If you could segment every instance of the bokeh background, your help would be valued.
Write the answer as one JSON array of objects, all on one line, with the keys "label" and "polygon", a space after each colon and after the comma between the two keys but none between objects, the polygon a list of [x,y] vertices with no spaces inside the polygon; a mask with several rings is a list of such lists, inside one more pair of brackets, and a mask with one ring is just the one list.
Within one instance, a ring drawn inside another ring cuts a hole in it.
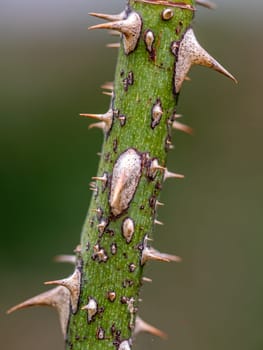
[{"label": "bokeh background", "polygon": [[[169,155],[170,169],[186,174],[186,180],[166,183],[162,196],[165,206],[159,210],[159,219],[165,222],[165,226],[157,229],[155,235],[155,245],[158,249],[176,253],[184,258],[181,264],[152,264],[147,267],[147,276],[153,278],[153,284],[143,286],[140,316],[169,333],[169,339],[164,342],[147,335],[139,335],[135,349],[226,350],[259,350],[263,348],[263,278],[262,274],[263,166],[262,158],[263,138],[262,94],[263,86],[262,58],[263,54],[263,1],[219,0],[216,12],[199,8],[193,26],[202,45],[239,79],[238,86],[212,71],[199,67],[193,68],[190,74],[192,81],[184,83],[177,112],[184,113],[184,121],[195,129],[194,137],[183,135],[178,132],[174,134],[175,149]],[[115,39],[102,32],[88,32],[87,27],[98,21],[88,16],[89,11],[120,13],[125,0],[97,1],[73,0],[0,0],[0,115],[1,119],[0,136],[1,235],[0,256],[0,337],[1,349],[9,350],[64,349],[57,316],[54,311],[46,308],[30,309],[6,317],[5,310],[16,303],[47,289],[42,283],[46,280],[63,277],[71,273],[71,266],[57,265],[51,260],[57,253],[70,253],[77,244],[90,199],[89,180],[96,172],[102,136],[98,130],[88,131],[88,121],[79,117],[78,112],[106,112],[110,98],[101,94],[100,84],[113,79],[117,50],[105,49],[105,44]]]}]

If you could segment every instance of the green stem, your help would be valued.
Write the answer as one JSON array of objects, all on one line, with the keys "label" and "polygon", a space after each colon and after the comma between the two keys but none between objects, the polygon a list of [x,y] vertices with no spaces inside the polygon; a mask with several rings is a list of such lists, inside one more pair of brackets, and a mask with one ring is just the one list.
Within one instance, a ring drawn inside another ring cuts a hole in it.
[{"label": "green stem", "polygon": [[[160,1],[148,2],[129,0],[129,11],[138,13],[142,21],[140,36],[135,49],[127,54],[122,43],[119,52],[114,83],[114,93],[108,115],[113,111],[112,125],[108,122],[104,124],[105,138],[97,177],[103,177],[93,185],[94,193],[81,236],[81,247],[78,256],[81,262],[81,292],[77,312],[70,316],[67,339],[67,349],[81,350],[88,349],[129,349],[137,312],[139,295],[145,258],[147,238],[152,236],[156,214],[156,207],[164,179],[166,162],[167,152],[170,147],[170,123],[175,115],[176,99],[173,80],[174,76],[175,55],[171,50],[171,43],[179,40],[191,23],[193,16],[193,10],[171,6],[179,2],[175,1],[170,2],[170,6],[166,6]],[[162,12],[169,7],[174,16],[170,19],[163,17],[170,11]],[[193,1],[189,0],[185,4],[192,5]],[[162,260],[174,260],[171,256]]]}]

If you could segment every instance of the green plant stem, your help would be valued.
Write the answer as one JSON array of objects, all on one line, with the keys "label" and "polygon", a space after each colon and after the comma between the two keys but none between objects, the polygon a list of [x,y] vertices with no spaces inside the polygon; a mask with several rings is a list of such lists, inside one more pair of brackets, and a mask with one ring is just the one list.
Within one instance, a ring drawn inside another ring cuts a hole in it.
[{"label": "green plant stem", "polygon": [[[121,342],[131,338],[138,307],[138,301],[143,269],[141,257],[146,235],[152,236],[156,214],[156,201],[159,197],[163,182],[164,172],[161,168],[151,172],[152,160],[157,159],[160,166],[166,167],[167,153],[170,146],[170,127],[168,122],[175,112],[176,104],[173,81],[175,57],[170,48],[172,42],[179,40],[191,23],[194,11],[172,7],[175,16],[167,22],[161,18],[161,13],[167,6],[140,2],[129,0],[130,9],[139,13],[143,23],[139,41],[135,50],[126,55],[122,44],[119,51],[114,83],[114,94],[110,107],[113,111],[113,121],[111,129],[105,135],[97,177],[107,176],[107,182],[96,181],[96,187],[82,232],[80,257],[82,262],[81,290],[78,311],[70,316],[67,339],[67,349],[81,350],[88,349],[100,350],[117,348]],[[126,150],[133,148],[141,157],[141,173],[135,193],[127,209],[117,216],[113,214],[109,201],[112,182],[113,168],[119,158]],[[121,232],[124,218],[129,218],[134,222],[135,232],[129,244]],[[86,310],[81,309],[93,298],[97,304],[96,313],[90,320]],[[154,35],[153,52],[147,51],[144,40],[147,30],[151,30]],[[161,106],[162,114],[159,123],[155,126],[152,117],[152,110],[156,104]],[[102,250],[104,257],[102,262],[97,250]],[[193,5],[192,0],[187,0],[186,4]]]}]

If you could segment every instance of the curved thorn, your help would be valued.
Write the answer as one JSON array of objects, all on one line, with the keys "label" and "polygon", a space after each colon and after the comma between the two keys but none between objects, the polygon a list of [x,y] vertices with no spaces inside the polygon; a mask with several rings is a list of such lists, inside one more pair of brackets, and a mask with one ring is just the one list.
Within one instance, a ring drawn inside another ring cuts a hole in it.
[{"label": "curved thorn", "polygon": [[174,42],[172,45],[172,52],[176,55],[177,59],[175,71],[175,77],[174,81],[176,94],[180,91],[183,82],[186,76],[192,65],[200,65],[211,68],[217,71],[226,76],[232,80],[237,83],[236,78],[230,73],[211,56],[206,50],[201,47],[196,38],[192,29],[190,27],[185,34],[183,38],[178,47],[178,43]]},{"label": "curved thorn", "polygon": [[80,283],[81,275],[79,269],[75,269],[74,273],[69,277],[64,279],[51,281],[44,282],[45,285],[59,285],[65,287],[70,291],[71,297],[72,310],[74,314],[77,310],[78,303],[80,292]]},{"label": "curved thorn", "polygon": [[11,308],[7,311],[7,315],[15,311],[35,306],[45,306],[54,307],[57,311],[59,315],[60,322],[61,328],[64,338],[66,337],[67,326],[69,318],[70,310],[70,293],[67,288],[63,287],[64,286],[60,286],[46,292],[42,293],[23,302]]}]

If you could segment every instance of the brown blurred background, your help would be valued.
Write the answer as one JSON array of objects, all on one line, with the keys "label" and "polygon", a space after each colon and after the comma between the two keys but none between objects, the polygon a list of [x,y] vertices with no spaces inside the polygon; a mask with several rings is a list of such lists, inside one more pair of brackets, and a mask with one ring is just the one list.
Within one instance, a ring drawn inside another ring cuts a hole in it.
[{"label": "brown blurred background", "polygon": [[[238,86],[212,71],[196,66],[191,72],[191,82],[185,82],[177,111],[184,114],[184,121],[195,129],[194,137],[183,135],[178,132],[174,134],[175,149],[169,155],[170,169],[186,174],[186,180],[166,183],[162,197],[166,205],[159,212],[158,218],[165,222],[165,226],[157,229],[155,235],[155,245],[158,249],[175,253],[183,257],[182,264],[150,264],[145,274],[153,279],[153,283],[144,287],[142,293],[143,302],[140,313],[143,318],[168,332],[170,338],[164,342],[146,335],[138,336],[136,349],[167,350],[261,350],[263,346],[263,280],[262,273],[263,165],[262,158],[263,136],[262,96],[263,84],[262,58],[263,54],[263,1],[219,0],[216,12],[199,8],[193,26],[201,44],[239,79]],[[98,130],[88,131],[88,122],[77,115],[81,112],[106,112],[110,99],[101,94],[100,84],[113,79],[117,51],[104,48],[105,44],[114,40],[104,32],[89,32],[85,29],[98,21],[88,16],[89,11],[120,12],[124,5],[124,1],[47,0],[43,2],[34,0],[0,0],[0,100],[1,121],[0,136],[1,168],[1,235],[0,258],[1,265],[0,334],[1,349],[7,350],[64,349],[56,313],[52,310],[43,308],[26,310],[6,317],[5,310],[12,305],[47,289],[42,283],[46,280],[64,277],[71,272],[71,267],[52,263],[53,256],[60,253],[70,253],[79,241],[80,232],[90,200],[89,181],[96,172],[98,160],[96,153],[101,149],[102,135]]]}]

